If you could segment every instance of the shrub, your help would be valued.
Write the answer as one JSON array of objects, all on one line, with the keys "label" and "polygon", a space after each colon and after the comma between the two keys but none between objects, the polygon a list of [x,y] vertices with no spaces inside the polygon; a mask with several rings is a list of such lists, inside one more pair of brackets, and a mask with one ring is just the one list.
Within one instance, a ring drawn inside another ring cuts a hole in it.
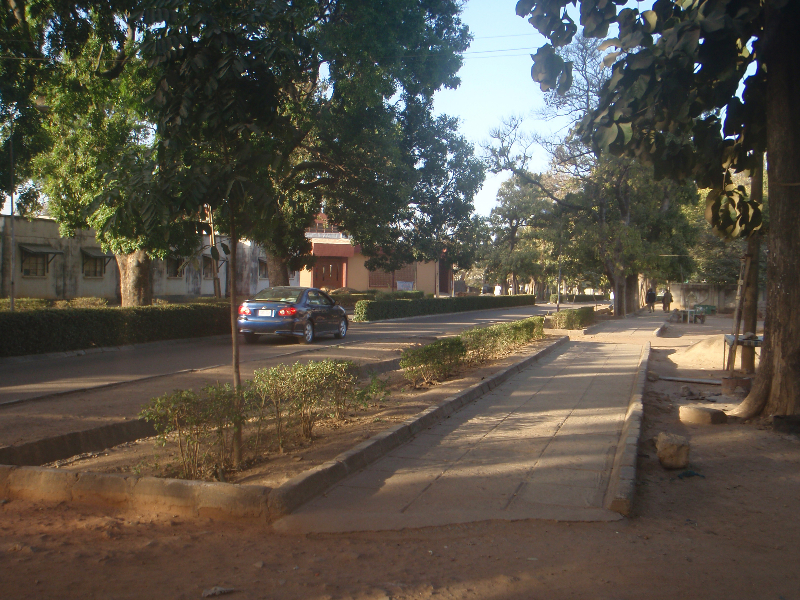
[{"label": "shrub", "polygon": [[581,329],[593,323],[594,319],[594,307],[583,307],[579,309],[570,309],[551,314],[549,318],[553,328],[558,329]]},{"label": "shrub", "polygon": [[124,308],[74,308],[34,310],[18,312],[0,312],[0,329],[3,333],[3,343],[0,347],[0,357],[76,350],[97,347],[118,346],[162,340],[188,338],[230,333],[230,310],[228,306],[200,304],[173,305]]},{"label": "shrub", "polygon": [[378,291],[375,296],[375,300],[383,301],[390,300],[398,300],[405,299],[410,300],[417,299],[421,299],[425,297],[424,291],[418,290],[408,291],[396,290],[394,291]]},{"label": "shrub", "polygon": [[274,367],[261,369],[254,372],[254,377],[249,386],[250,394],[248,395],[250,412],[256,415],[258,426],[255,444],[256,451],[258,451],[262,426],[268,409],[271,414],[274,419],[276,435],[279,449],[282,453],[283,451],[285,417],[291,405],[291,390],[292,380],[290,376],[291,366],[280,364]]},{"label": "shrub", "polygon": [[153,425],[162,445],[166,444],[167,438],[172,432],[177,435],[183,469],[183,476],[189,479],[195,479],[199,476],[203,458],[200,453],[203,438],[206,432],[207,426],[203,419],[202,412],[202,406],[199,396],[190,390],[175,390],[174,392],[152,399],[142,411],[140,416]]},{"label": "shrub", "polygon": [[501,323],[486,327],[475,328],[464,332],[460,335],[466,349],[466,360],[472,364],[479,364],[505,355],[520,347],[544,336],[543,325],[544,317],[532,317],[509,323]]},{"label": "shrub", "polygon": [[[50,307],[51,301],[45,299],[35,298],[15,298],[15,311],[19,311],[38,310]],[[7,297],[0,299],[0,311],[10,311],[10,301]]]},{"label": "shrub", "polygon": [[329,409],[337,418],[342,418],[355,397],[355,385],[357,379],[353,363],[349,361],[322,360],[290,365],[280,365],[255,371],[253,380],[250,386],[253,400],[251,406],[259,419],[259,430],[266,410],[270,410],[274,418],[279,447],[283,449],[285,418],[287,414],[295,414],[299,419],[303,436],[309,439],[312,437],[314,424],[322,413]]},{"label": "shrub", "polygon": [[104,298],[94,297],[82,297],[69,300],[59,300],[55,301],[54,306],[56,308],[104,308],[108,306],[108,300]]},{"label": "shrub", "polygon": [[[602,294],[592,295],[588,294],[561,294],[561,302],[589,302],[602,301],[606,297]],[[558,298],[557,294],[551,294],[549,302],[554,304],[558,302]]]},{"label": "shrub", "polygon": [[517,295],[515,296],[474,296],[439,298],[422,298],[414,300],[390,300],[360,301],[355,305],[354,321],[373,321],[396,318],[496,308],[535,305],[535,295]]},{"label": "shrub", "polygon": [[427,345],[405,350],[400,358],[400,366],[404,371],[404,375],[416,388],[420,382],[429,383],[446,379],[458,366],[466,355],[466,346],[459,336],[439,340]]},{"label": "shrub", "polygon": [[238,399],[230,384],[219,384],[206,386],[202,390],[204,397],[199,396],[191,390],[177,390],[151,400],[142,411],[140,416],[153,424],[161,445],[165,445],[169,434],[175,434],[178,441],[182,465],[182,475],[189,479],[199,479],[211,464],[216,463],[217,469],[223,469],[230,461],[232,449],[232,426],[242,419]]}]

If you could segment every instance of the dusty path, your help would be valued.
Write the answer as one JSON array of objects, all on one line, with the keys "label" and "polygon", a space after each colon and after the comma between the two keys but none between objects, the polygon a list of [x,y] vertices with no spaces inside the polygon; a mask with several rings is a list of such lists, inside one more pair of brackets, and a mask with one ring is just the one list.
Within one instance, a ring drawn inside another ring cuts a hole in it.
[{"label": "dusty path", "polygon": [[[539,520],[497,521],[396,531],[301,535],[276,534],[260,524],[178,520],[169,515],[127,514],[87,507],[9,502],[0,506],[0,588],[4,599],[118,598],[200,598],[203,591],[218,586],[236,589],[231,598],[404,600],[450,598],[500,599],[699,600],[795,600],[800,598],[800,523],[796,517],[800,492],[800,439],[775,433],[760,423],[685,428],[677,422],[680,384],[650,383],[645,400],[645,442],[640,450],[639,479],[634,518],[608,523],[563,523]],[[671,329],[666,338],[649,338],[661,357],[650,368],[664,374],[704,373],[702,357],[717,365],[717,347],[704,350],[696,342],[728,328],[730,321],[720,320],[715,327],[707,325]],[[692,445],[691,469],[702,476],[682,477],[662,469],[646,439],[665,429],[689,435]],[[614,340],[613,332],[590,336],[592,341]],[[621,322],[648,326],[647,317]]]}]

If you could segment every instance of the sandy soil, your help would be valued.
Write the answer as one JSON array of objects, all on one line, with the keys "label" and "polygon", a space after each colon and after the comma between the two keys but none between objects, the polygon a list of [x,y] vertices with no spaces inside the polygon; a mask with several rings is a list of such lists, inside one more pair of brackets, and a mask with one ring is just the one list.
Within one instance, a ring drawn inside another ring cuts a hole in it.
[{"label": "sandy soil", "polygon": [[[494,522],[383,533],[291,536],[277,535],[263,524],[183,520],[167,515],[140,515],[82,506],[50,505],[13,501],[0,506],[0,595],[5,598],[196,598],[215,586],[233,589],[230,598],[345,599],[477,598],[482,599],[757,599],[792,600],[800,598],[800,523],[796,517],[800,495],[800,439],[772,432],[765,422],[685,427],[677,421],[679,403],[700,401],[680,397],[680,384],[659,381],[648,384],[635,515],[616,523]],[[698,366],[721,362],[714,343],[686,348],[686,339],[661,340],[650,365],[653,373],[712,377],[718,374]],[[692,442],[691,476],[661,469],[649,440],[662,429],[687,435]],[[734,400],[715,396],[714,407],[732,404]],[[707,400],[714,389],[702,390]]]}]

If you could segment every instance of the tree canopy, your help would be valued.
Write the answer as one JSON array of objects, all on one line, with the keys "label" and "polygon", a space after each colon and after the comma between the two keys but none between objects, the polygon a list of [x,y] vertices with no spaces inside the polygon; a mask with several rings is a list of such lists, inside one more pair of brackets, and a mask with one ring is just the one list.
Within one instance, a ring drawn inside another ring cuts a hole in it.
[{"label": "tree canopy", "polygon": [[771,414],[790,414],[800,410],[800,326],[795,318],[798,291],[792,284],[800,267],[800,242],[796,233],[800,223],[800,164],[795,160],[800,148],[800,127],[794,109],[800,86],[796,73],[800,72],[800,3],[788,0],[655,0],[651,10],[617,9],[625,0],[519,0],[515,10],[550,41],[535,54],[532,76],[544,91],[555,87],[562,94],[571,86],[572,66],[556,54],[556,48],[569,44],[579,28],[566,9],[568,4],[578,5],[584,37],[605,38],[612,23],[618,27],[618,36],[603,43],[602,48],[618,48],[607,60],[613,64],[611,77],[604,86],[597,109],[587,116],[581,127],[582,138],[596,150],[630,156],[653,166],[656,178],[694,179],[699,187],[711,189],[706,199],[706,218],[720,235],[734,237],[758,230],[762,224],[760,203],[746,196],[744,188],[733,183],[731,172],[748,172],[759,165],[764,150],[767,154],[772,229],[769,233],[768,294],[764,349],[756,383],[739,413],[748,417],[765,410]]}]

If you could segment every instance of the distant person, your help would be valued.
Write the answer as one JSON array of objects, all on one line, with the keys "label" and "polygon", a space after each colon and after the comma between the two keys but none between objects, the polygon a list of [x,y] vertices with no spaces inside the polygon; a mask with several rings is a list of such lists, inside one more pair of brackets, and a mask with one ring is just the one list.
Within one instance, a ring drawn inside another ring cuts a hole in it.
[{"label": "distant person", "polygon": [[670,311],[670,306],[673,300],[673,298],[669,290],[670,289],[665,289],[663,296],[663,309],[666,314]]},{"label": "distant person", "polygon": [[656,300],[656,294],[653,288],[650,288],[646,295],[646,303],[648,307],[648,312],[654,312],[654,307]]}]

